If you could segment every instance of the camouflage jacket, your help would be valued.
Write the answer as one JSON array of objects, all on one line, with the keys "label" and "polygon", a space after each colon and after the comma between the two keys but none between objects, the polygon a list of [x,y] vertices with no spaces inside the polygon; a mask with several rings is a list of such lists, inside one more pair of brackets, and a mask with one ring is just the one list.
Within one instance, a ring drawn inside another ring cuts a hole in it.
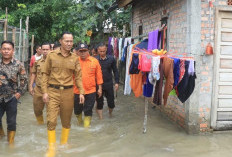
[{"label": "camouflage jacket", "polygon": [[27,88],[27,75],[24,67],[22,63],[19,61],[13,58],[9,64],[4,64],[2,61],[2,59],[0,59],[0,102],[4,101],[7,102],[14,97],[14,94],[18,92],[19,93],[22,95],[26,90]]}]

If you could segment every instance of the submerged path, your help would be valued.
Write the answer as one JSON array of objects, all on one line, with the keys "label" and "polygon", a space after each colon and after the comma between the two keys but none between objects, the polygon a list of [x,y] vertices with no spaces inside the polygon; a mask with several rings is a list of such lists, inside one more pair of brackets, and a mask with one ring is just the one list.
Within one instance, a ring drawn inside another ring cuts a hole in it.
[{"label": "submerged path", "polygon": [[[228,132],[219,134],[218,133],[203,135],[187,135],[186,132],[174,125],[160,113],[149,106],[148,115],[147,134],[142,134],[143,128],[144,104],[143,99],[139,99],[132,96],[124,96],[120,90],[116,102],[116,107],[112,118],[109,119],[106,104],[104,108],[103,120],[98,120],[95,110],[95,108],[92,120],[92,127],[88,130],[85,129],[76,125],[76,118],[73,114],[72,121],[72,125],[69,138],[69,144],[67,148],[63,148],[59,146],[59,143],[61,131],[61,124],[59,119],[56,130],[57,142],[58,146],[57,151],[57,157],[71,157],[75,156],[82,157],[160,157],[208,157],[231,156],[232,151],[231,146],[232,136],[232,132]],[[38,126],[36,122],[33,111],[32,98],[27,92],[21,99],[21,104],[18,105],[17,128],[15,143],[15,148],[11,149],[7,147],[6,137],[0,141],[0,157],[39,157],[44,156],[47,148],[47,134],[46,125]],[[6,129],[6,118],[4,115],[3,120],[4,129]]]}]

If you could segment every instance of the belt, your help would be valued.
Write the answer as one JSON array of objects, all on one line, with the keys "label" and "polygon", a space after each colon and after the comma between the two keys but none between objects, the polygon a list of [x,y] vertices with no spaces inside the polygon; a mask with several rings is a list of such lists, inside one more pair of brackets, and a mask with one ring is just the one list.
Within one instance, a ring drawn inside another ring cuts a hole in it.
[{"label": "belt", "polygon": [[63,90],[64,89],[68,89],[73,87],[73,85],[67,86],[63,86],[57,85],[49,84],[49,88],[50,87],[57,89]]}]

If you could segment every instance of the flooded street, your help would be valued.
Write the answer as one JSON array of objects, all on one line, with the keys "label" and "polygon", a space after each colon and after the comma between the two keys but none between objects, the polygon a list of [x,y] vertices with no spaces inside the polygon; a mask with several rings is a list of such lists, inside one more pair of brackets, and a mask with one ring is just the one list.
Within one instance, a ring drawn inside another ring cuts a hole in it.
[{"label": "flooded street", "polygon": [[[113,117],[109,119],[106,104],[104,107],[104,119],[99,121],[94,109],[94,113],[92,123],[92,127],[88,130],[85,129],[76,125],[77,119],[73,114],[72,121],[72,125],[69,138],[69,144],[67,148],[62,148],[59,144],[61,129],[61,124],[59,119],[56,131],[57,147],[57,157],[71,157],[75,156],[82,157],[153,157],[208,157],[231,156],[232,151],[231,146],[232,136],[232,132],[217,133],[204,135],[187,135],[185,131],[177,127],[165,118],[160,112],[153,109],[149,105],[148,115],[147,134],[142,134],[143,128],[144,104],[143,99],[134,98],[133,96],[123,96],[120,90],[116,103],[116,106]],[[0,142],[0,157],[39,157],[44,156],[47,148],[47,134],[46,125],[40,126],[36,124],[36,120],[34,116],[32,104],[32,98],[28,93],[20,100],[22,103],[18,105],[17,129],[15,141],[15,148],[13,149],[8,148],[5,136]],[[5,131],[6,129],[5,115],[3,118],[3,124]]]}]

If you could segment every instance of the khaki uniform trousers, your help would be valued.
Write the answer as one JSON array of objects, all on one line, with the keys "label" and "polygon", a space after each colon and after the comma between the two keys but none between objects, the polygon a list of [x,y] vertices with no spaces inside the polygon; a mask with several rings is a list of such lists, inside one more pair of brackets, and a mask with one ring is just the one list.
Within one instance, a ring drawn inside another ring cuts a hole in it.
[{"label": "khaki uniform trousers", "polygon": [[43,115],[43,111],[45,104],[43,101],[43,96],[42,92],[41,87],[40,87],[36,85],[34,89],[33,102],[34,109],[34,113],[36,117],[39,116]]},{"label": "khaki uniform trousers", "polygon": [[71,126],[71,118],[74,106],[74,95],[73,88],[65,89],[57,89],[50,87],[48,87],[49,102],[47,104],[47,129],[50,130],[55,130],[57,123],[57,117],[60,113],[60,116],[63,129],[64,128],[65,128],[69,129]]}]

